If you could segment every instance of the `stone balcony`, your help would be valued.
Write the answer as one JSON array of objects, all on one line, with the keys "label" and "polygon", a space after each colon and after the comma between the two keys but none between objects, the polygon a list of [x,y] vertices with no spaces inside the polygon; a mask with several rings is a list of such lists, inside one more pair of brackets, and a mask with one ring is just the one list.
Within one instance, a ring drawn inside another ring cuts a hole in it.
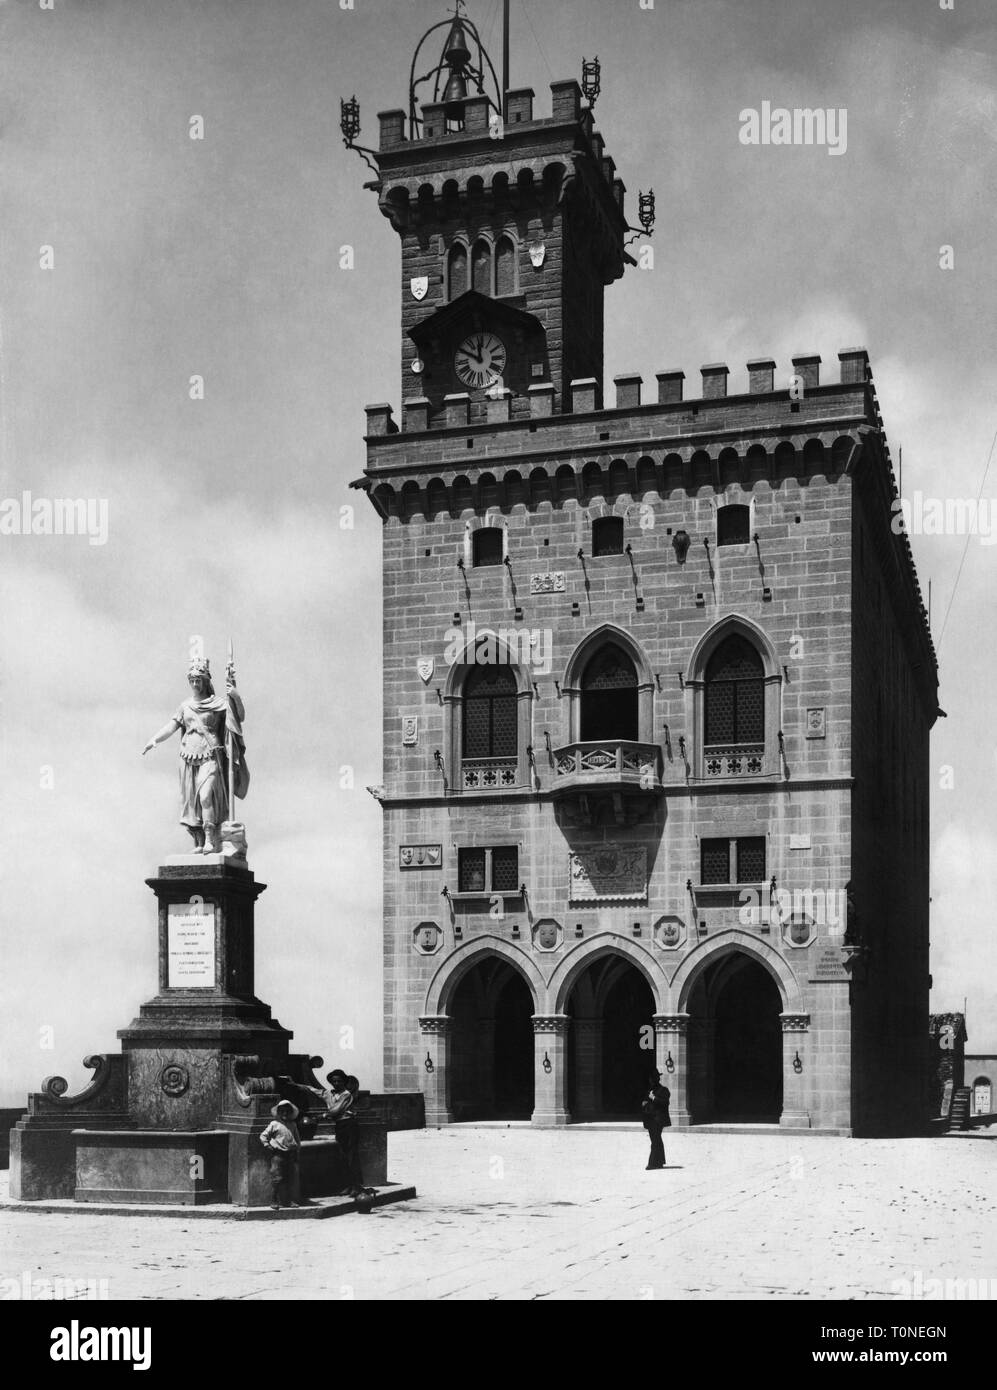
[{"label": "stone balcony", "polygon": [[614,739],[573,743],[553,751],[554,775],[551,790],[554,795],[584,791],[660,791],[662,786],[663,759],[660,747],[656,744]]}]

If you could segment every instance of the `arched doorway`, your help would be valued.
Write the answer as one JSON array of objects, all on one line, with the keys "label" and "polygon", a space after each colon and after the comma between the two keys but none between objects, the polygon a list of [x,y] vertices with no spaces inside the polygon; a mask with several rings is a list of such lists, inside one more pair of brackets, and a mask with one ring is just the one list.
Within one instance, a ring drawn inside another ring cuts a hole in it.
[{"label": "arched doorway", "polygon": [[498,957],[488,957],[469,969],[454,990],[449,1010],[452,1021],[450,1048],[450,1110],[455,1120],[530,1120],[534,1106],[534,1070],[533,997],[524,977],[511,965]]},{"label": "arched doorway", "polygon": [[987,1115],[991,1113],[992,1103],[992,1088],[990,1078],[985,1076],[978,1076],[973,1082],[973,1103],[972,1114],[977,1115]]},{"label": "arched doorway", "polygon": [[609,740],[638,741],[638,680],[633,662],[616,643],[610,642],[599,648],[586,664],[581,681],[580,742]]},{"label": "arched doorway", "polygon": [[611,953],[594,960],[576,981],[568,997],[566,1011],[572,1017],[567,1085],[569,1113],[575,1121],[639,1118],[641,1099],[655,1061],[653,1018],[656,1010],[653,993],[643,974],[625,958]]},{"label": "arched doorway", "polygon": [[743,951],[734,951],[709,965],[698,978],[689,995],[689,1107],[693,1123],[778,1123],[783,1109],[783,1080],[782,997],[775,979],[762,964]]}]

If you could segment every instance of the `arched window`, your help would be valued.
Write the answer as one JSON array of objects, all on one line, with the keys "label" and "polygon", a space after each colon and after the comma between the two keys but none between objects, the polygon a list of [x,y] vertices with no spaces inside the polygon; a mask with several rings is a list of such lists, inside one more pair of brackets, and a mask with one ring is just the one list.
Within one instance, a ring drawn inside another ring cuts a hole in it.
[{"label": "arched window", "polygon": [[585,667],[581,682],[580,738],[582,742],[610,740],[638,741],[638,682],[634,664],[618,645],[610,642],[596,652]]},{"label": "arched window", "polygon": [[503,236],[498,242],[496,250],[496,296],[508,296],[516,293],[516,250],[513,241],[507,236]]},{"label": "arched window", "polygon": [[489,244],[483,240],[479,240],[474,246],[472,256],[472,286],[475,291],[487,296],[491,296],[491,250]]},{"label": "arched window", "polygon": [[503,528],[486,526],[475,530],[472,537],[472,562],[474,568],[502,565],[503,560]]},{"label": "arched window", "polygon": [[764,667],[758,651],[746,638],[735,634],[721,642],[707,664],[705,674],[705,712],[704,745],[706,749],[746,745],[763,745],[765,736],[764,705]]},{"label": "arched window", "polygon": [[517,686],[514,674],[508,666],[481,666],[473,668],[464,685],[463,754],[466,759],[515,759],[518,751],[517,722]]},{"label": "arched window", "polygon": [[448,274],[448,299],[453,300],[465,293],[468,287],[467,278],[467,250],[462,243],[455,243],[451,249],[449,257]]},{"label": "arched window", "polygon": [[622,554],[624,549],[624,525],[622,517],[609,516],[594,520],[592,531],[592,553],[593,557]]},{"label": "arched window", "polygon": [[741,504],[730,504],[719,507],[717,514],[717,546],[722,546],[748,543],[750,539],[750,506]]}]

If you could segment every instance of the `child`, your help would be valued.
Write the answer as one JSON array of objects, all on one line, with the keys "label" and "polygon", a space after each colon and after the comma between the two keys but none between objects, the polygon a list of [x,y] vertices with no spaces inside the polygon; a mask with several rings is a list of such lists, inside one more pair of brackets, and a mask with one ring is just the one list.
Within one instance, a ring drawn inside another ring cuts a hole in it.
[{"label": "child", "polygon": [[271,1210],[280,1210],[282,1196],[291,1198],[284,1204],[294,1208],[300,1207],[299,1153],[300,1139],[296,1123],[299,1111],[290,1101],[282,1100],[270,1112],[275,1117],[260,1135],[262,1146],[270,1152],[270,1166],[272,1193]]}]

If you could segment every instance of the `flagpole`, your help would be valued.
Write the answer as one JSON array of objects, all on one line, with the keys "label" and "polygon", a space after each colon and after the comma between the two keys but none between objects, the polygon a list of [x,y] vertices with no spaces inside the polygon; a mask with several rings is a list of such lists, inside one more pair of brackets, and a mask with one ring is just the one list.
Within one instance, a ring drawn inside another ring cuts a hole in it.
[{"label": "flagpole", "polygon": [[510,0],[504,0],[503,21],[503,91],[501,95],[502,117],[503,121],[508,118],[507,101],[510,79]]},{"label": "flagpole", "polygon": [[[231,721],[226,719],[226,738],[228,761],[228,793],[229,821],[233,821],[235,817],[234,801],[235,797],[234,748],[234,737],[231,727]],[[234,654],[231,636],[228,642],[228,662],[227,673],[230,680],[234,681]]]}]

